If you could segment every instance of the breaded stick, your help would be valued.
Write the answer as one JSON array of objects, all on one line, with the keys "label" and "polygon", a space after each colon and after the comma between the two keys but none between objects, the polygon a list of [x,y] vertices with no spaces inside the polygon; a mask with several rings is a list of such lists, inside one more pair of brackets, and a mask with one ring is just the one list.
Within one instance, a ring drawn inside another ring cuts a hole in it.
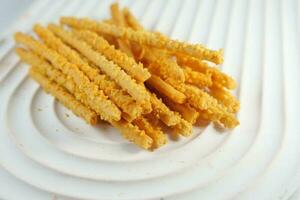
[{"label": "breaded stick", "polygon": [[119,129],[123,136],[130,141],[131,141],[137,145],[145,149],[150,149],[152,146],[153,141],[152,138],[147,135],[144,130],[140,130],[137,126],[123,120],[119,120],[121,121],[110,121],[110,123],[118,129]]},{"label": "breaded stick", "polygon": [[90,80],[94,81],[115,104],[124,111],[127,115],[126,120],[131,121],[138,117],[142,114],[142,107],[135,102],[128,94],[117,86],[116,83],[110,80],[104,75],[100,74],[99,70],[90,66],[87,62],[83,61],[78,53],[66,45],[50,31],[46,28],[36,25],[34,28],[34,30],[43,41],[51,48],[52,48],[62,55],[66,57],[71,63],[75,64],[88,76]]},{"label": "breaded stick", "polygon": [[174,126],[172,126],[173,130],[176,133],[186,137],[191,135],[192,131],[192,124],[183,119],[181,119],[180,122],[181,123],[179,123]]},{"label": "breaded stick", "polygon": [[126,6],[124,9],[123,7],[123,13],[125,20],[127,24],[127,26],[128,26],[135,30],[142,30],[143,28],[142,24],[141,26],[140,24],[133,14],[130,11]]},{"label": "breaded stick", "polygon": [[145,104],[149,103],[150,99],[149,95],[142,85],[137,84],[135,80],[133,79],[127,74],[118,66],[112,62],[107,60],[106,58],[99,53],[93,50],[90,45],[86,44],[85,42],[78,39],[70,32],[65,31],[61,28],[57,26],[53,25],[49,25],[50,30],[60,37],[63,41],[67,43],[77,50],[90,60],[113,80],[114,80],[125,90],[135,99],[138,103]]},{"label": "breaded stick", "polygon": [[[64,90],[59,84],[60,84],[67,88],[71,92],[72,92],[78,97],[85,99],[85,96],[80,95],[76,89],[75,84],[72,84],[73,81],[69,79],[63,74],[48,63],[32,53],[21,49],[17,49],[18,54],[20,55],[23,60],[29,63],[37,64],[37,67],[34,67],[34,74],[38,74],[40,76],[44,77],[44,79],[56,85],[60,90]],[[136,126],[123,120],[117,121],[112,120],[108,120],[110,123],[120,130],[124,137],[135,143],[143,148],[148,149],[152,146],[152,139]],[[89,122],[93,124],[97,122],[98,118],[97,114],[94,111],[90,110],[88,106],[85,106],[76,101],[73,96],[67,92],[61,94],[57,97],[55,91],[54,92],[46,87],[44,87],[45,90],[50,92],[51,94],[60,100],[62,98],[64,105],[69,108],[75,113],[82,117]],[[42,73],[48,76],[48,78],[40,74]],[[58,84],[50,81],[54,80],[58,82]],[[41,83],[40,81],[38,82],[42,85],[45,81]],[[94,115],[92,115],[86,111],[90,112]],[[70,95],[73,99],[69,98]],[[74,99],[76,103],[73,102]],[[70,103],[70,105],[67,104]]]},{"label": "breaded stick", "polygon": [[95,84],[91,83],[89,79],[77,68],[77,66],[70,63],[63,57],[54,51],[48,48],[43,44],[37,41],[31,37],[25,34],[19,33],[15,33],[15,40],[20,43],[26,46],[40,56],[50,61],[53,66],[62,71],[65,75],[70,76],[78,87],[81,93],[85,94],[88,98],[93,104],[91,108],[95,110],[97,114],[104,118],[102,119],[108,120],[110,119],[118,121],[121,117],[121,111],[117,108],[115,104],[108,99],[104,94]]},{"label": "breaded stick", "polygon": [[237,99],[227,90],[222,86],[218,84],[213,84],[210,88],[210,94],[214,97],[222,104],[227,108],[229,112],[236,113],[239,109],[240,105]]},{"label": "breaded stick", "polygon": [[183,67],[184,75],[185,75],[186,83],[192,84],[197,86],[201,88],[203,88],[210,87],[212,84],[211,75],[212,74],[208,72],[206,73],[202,73],[195,71],[188,67]]},{"label": "breaded stick", "polygon": [[74,114],[82,118],[88,123],[92,125],[94,125],[98,123],[98,117],[96,113],[87,107],[82,104],[78,101],[69,93],[63,88],[57,84],[51,81],[37,71],[36,71],[34,67],[31,67],[29,73],[30,77],[31,77],[39,83],[43,89],[52,95],[60,102],[65,106],[71,110]]},{"label": "breaded stick", "polygon": [[177,90],[169,84],[164,81],[159,77],[153,74],[152,75],[146,82],[148,84],[152,87],[156,89],[158,92],[167,97],[173,101],[180,104],[184,103],[186,100],[186,96],[181,92]]},{"label": "breaded stick", "polygon": [[36,71],[37,71],[42,75],[47,77],[50,81],[54,81],[55,82],[60,86],[64,88],[71,94],[79,101],[84,105],[89,108],[93,107],[93,103],[89,98],[88,99],[86,94],[80,92],[78,86],[77,87],[73,80],[69,78],[65,75],[59,70],[53,67],[50,63],[31,52],[17,47],[16,51],[22,60],[30,65],[34,66],[35,70]]},{"label": "breaded stick", "polygon": [[182,117],[187,121],[192,124],[194,124],[197,120],[199,116],[199,112],[189,104],[188,103],[180,104],[175,103],[169,99],[168,98],[164,98],[163,100],[165,104],[173,110],[176,111],[181,114]]},{"label": "breaded stick", "polygon": [[[137,20],[131,13],[126,7],[122,10],[125,21],[126,27],[129,27],[135,30],[142,30],[143,28],[139,23]],[[135,56],[136,61],[137,60],[141,60],[144,56],[145,52],[145,47],[142,46],[135,42],[131,42],[132,53],[133,52]]]},{"label": "breaded stick", "polygon": [[177,61],[180,65],[187,66],[196,71],[198,71],[202,73],[211,73],[213,82],[217,82],[225,87],[229,89],[233,89],[236,88],[237,84],[236,81],[229,76],[219,70],[219,69],[212,67],[207,63],[196,58],[189,56],[188,56],[181,54],[175,54],[176,56]]},{"label": "breaded stick", "polygon": [[180,123],[181,118],[179,114],[170,110],[162,101],[160,98],[159,100],[153,92],[151,95],[151,101],[153,109],[152,114],[156,116],[156,118],[160,119],[162,122],[168,126],[173,126],[179,123]]},{"label": "breaded stick", "polygon": [[167,58],[162,51],[155,49],[147,48],[146,46],[144,56],[142,59],[142,61],[147,63],[150,64],[146,66],[152,66],[156,68],[151,71],[155,70],[155,73],[168,82],[169,78],[172,82],[183,83],[184,83],[185,79],[184,74],[182,70],[177,64],[177,63],[168,56]]},{"label": "breaded stick", "polygon": [[59,70],[55,68],[48,62],[44,59],[35,54],[31,51],[28,51],[22,48],[16,48],[16,52],[22,61],[32,66],[35,66],[35,70],[38,70],[40,74],[44,75],[42,76],[47,76],[48,79],[55,82],[59,85],[65,88],[68,92],[72,94],[76,97],[77,95],[78,99],[76,100],[80,100],[84,105],[89,106],[88,101],[86,95],[80,93],[78,88],[75,84],[73,80],[69,78],[65,75]]},{"label": "breaded stick", "polygon": [[215,112],[212,110],[199,110],[199,119],[205,120],[209,122],[215,122],[220,125],[221,125],[226,128],[230,128],[230,129],[235,127],[240,124],[239,123],[238,120],[232,118],[233,115],[231,113],[227,114],[213,113],[211,112]]},{"label": "breaded stick", "polygon": [[151,122],[146,118],[143,117],[135,119],[133,123],[137,125],[141,130],[145,130],[146,134],[150,137],[152,138],[153,142],[153,148],[157,148],[166,144],[167,140],[166,136],[165,135],[161,130],[161,129],[157,127],[152,125]]},{"label": "breaded stick", "polygon": [[[112,21],[115,25],[123,27],[125,26],[125,22],[123,14],[119,9],[119,6],[117,2],[116,2],[112,4],[110,8],[112,17]],[[127,54],[129,56],[133,58],[134,56],[130,48],[129,42],[126,40],[117,39],[118,45],[120,50]]]},{"label": "breaded stick", "polygon": [[77,28],[86,29],[101,33],[109,34],[119,38],[126,39],[136,42],[140,44],[158,48],[163,48],[168,50],[172,52],[180,52],[203,60],[207,60],[219,64],[223,62],[223,50],[216,51],[210,50],[203,46],[198,44],[189,44],[185,42],[180,42],[176,40],[172,40],[164,36],[157,34],[149,32],[143,31],[136,31],[129,28],[119,27],[105,23],[99,22],[85,18],[83,19],[71,17],[62,17],[60,21],[64,24]]},{"label": "breaded stick", "polygon": [[105,56],[110,60],[117,64],[123,69],[130,75],[139,82],[143,82],[150,78],[151,74],[149,73],[147,69],[143,68],[143,65],[140,63],[136,63],[136,62],[133,58],[129,57],[124,53],[119,50],[115,49],[115,47],[109,44],[105,39],[93,32],[85,30],[81,31],[74,31],[74,34],[79,38],[85,41],[86,42],[96,50],[101,53]]},{"label": "breaded stick", "polygon": [[[148,63],[148,67],[150,66],[155,67],[155,71],[157,75],[158,75],[167,82],[172,84],[173,83],[184,83],[185,79],[184,73],[183,72],[181,68],[177,65],[176,61],[173,60],[170,55],[161,50],[147,47],[141,47],[144,51],[143,58],[142,56],[142,61]],[[131,14],[129,10],[125,8],[123,11],[126,20],[129,27],[133,28],[135,30],[144,30],[144,29],[139,23],[135,17]]]},{"label": "breaded stick", "polygon": [[187,96],[187,100],[191,105],[200,110],[206,111],[211,117],[210,121],[221,121],[225,127],[229,128],[233,128],[239,124],[238,120],[235,118],[233,114],[228,112],[226,108],[220,104],[219,104],[215,98],[210,96],[209,94],[194,86],[190,85],[185,85],[184,88],[184,92]]}]

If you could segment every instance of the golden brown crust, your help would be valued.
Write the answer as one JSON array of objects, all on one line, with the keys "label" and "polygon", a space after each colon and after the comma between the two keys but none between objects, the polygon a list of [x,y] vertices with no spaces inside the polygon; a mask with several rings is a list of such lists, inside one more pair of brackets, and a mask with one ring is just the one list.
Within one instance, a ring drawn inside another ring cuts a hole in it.
[{"label": "golden brown crust", "polygon": [[110,123],[118,129],[119,129],[121,133],[124,137],[125,138],[139,146],[145,149],[150,149],[152,146],[153,141],[151,137],[148,136],[145,132],[145,131],[139,129],[137,126],[123,120],[119,120],[121,121],[110,121]]},{"label": "golden brown crust", "polygon": [[173,110],[181,114],[182,117],[187,121],[192,124],[194,124],[197,120],[199,116],[199,112],[189,104],[188,103],[180,104],[175,103],[169,99],[168,98],[164,98],[163,100],[165,104]]},{"label": "golden brown crust", "polygon": [[118,38],[128,39],[128,40],[136,42],[140,44],[158,48],[164,48],[172,52],[181,52],[188,55],[213,62],[219,64],[223,62],[223,50],[215,51],[208,49],[202,45],[196,44],[190,44],[185,42],[181,42],[176,40],[172,40],[160,34],[156,34],[151,32],[143,31],[137,31],[127,28],[119,27],[105,23],[98,22],[85,18],[83,19],[71,17],[62,17],[60,21],[64,24],[68,25],[72,27],[84,29],[88,29],[96,32],[108,34],[112,35]]},{"label": "golden brown crust", "polygon": [[[79,102],[69,93],[65,91],[62,87],[55,83],[50,80],[55,80],[66,87],[67,82],[67,78],[61,73],[50,65],[40,59],[34,59],[38,57],[24,50],[21,52],[23,50],[18,50],[19,54],[24,58],[24,60],[39,64],[38,67],[35,67],[30,70],[30,74],[34,79],[38,81],[43,88],[54,96],[66,106],[79,116],[83,117],[88,123],[92,124],[96,124],[98,121],[98,116],[94,111],[90,110],[88,106],[85,106]],[[144,149],[148,149],[152,147],[153,140],[149,136],[145,134],[145,131],[141,130],[136,126],[131,123],[121,120],[120,121],[108,120],[110,123],[120,130],[123,136],[127,139],[133,142]],[[71,92],[79,95],[76,96],[80,98],[85,97],[77,93],[76,86],[71,88]],[[51,77],[42,76],[41,72],[45,73]]]},{"label": "golden brown crust", "polygon": [[[120,11],[119,8],[118,2],[116,2],[112,4],[110,8],[111,12],[112,20],[112,24],[114,24],[118,26],[124,27],[126,25],[124,17],[123,12]],[[134,57],[134,56],[130,47],[130,44],[128,40],[125,40],[117,39],[118,44],[118,48],[122,51],[128,56],[132,58]]]},{"label": "golden brown crust", "polygon": [[213,84],[210,88],[210,94],[217,99],[219,103],[223,104],[227,109],[230,112],[235,113],[239,110],[240,106],[240,105],[237,99],[225,88],[219,84]]},{"label": "golden brown crust", "polygon": [[152,148],[157,148],[162,146],[167,143],[167,139],[165,135],[161,130],[161,129],[156,126],[155,126],[146,118],[143,117],[135,119],[133,123],[137,125],[140,129],[145,131],[148,136],[152,138],[153,142],[153,144]]},{"label": "golden brown crust", "polygon": [[173,101],[180,104],[184,103],[186,100],[186,96],[181,92],[175,89],[174,87],[167,83],[158,76],[157,76],[153,74],[152,75],[146,82],[148,84],[152,87],[156,89],[159,93],[167,97]]},{"label": "golden brown crust", "polygon": [[180,65],[185,66],[187,66],[196,71],[207,74],[208,73],[209,73],[213,76],[212,77],[213,82],[217,82],[225,87],[229,89],[233,89],[236,88],[237,84],[236,81],[229,76],[222,72],[218,69],[215,67],[210,66],[207,62],[192,57],[177,53],[176,56],[177,61]]},{"label": "golden brown crust", "polygon": [[66,45],[50,31],[46,28],[36,25],[34,28],[35,31],[44,42],[51,48],[52,48],[62,55],[66,57],[70,62],[78,66],[78,68],[84,72],[89,78],[92,81],[99,86],[99,88],[103,90],[106,95],[120,108],[128,115],[126,119],[131,121],[141,115],[143,110],[141,106],[136,103],[132,97],[127,94],[127,93],[117,86],[117,84],[109,79],[106,75],[100,74],[99,70],[90,66],[87,62],[83,61],[79,54],[75,51]]},{"label": "golden brown crust", "polygon": [[48,48],[44,45],[31,37],[21,33],[15,33],[15,40],[20,43],[26,46],[34,52],[43,58],[51,62],[52,65],[63,72],[65,75],[70,76],[78,87],[81,92],[87,95],[88,99],[93,102],[93,108],[102,118],[106,120],[110,119],[119,121],[121,117],[121,111],[116,107],[114,103],[109,100],[104,94],[103,91],[99,90],[95,84],[91,83],[89,79],[77,68],[77,66],[70,63],[63,57],[54,51]]},{"label": "golden brown crust", "polygon": [[125,7],[122,12],[123,12],[124,17],[127,24],[127,26],[128,26],[135,30],[143,30],[143,28],[138,21],[130,11],[129,9]]},{"label": "golden brown crust", "polygon": [[201,88],[203,88],[210,87],[212,84],[211,73],[207,72],[208,73],[202,73],[195,71],[188,67],[183,67],[184,75],[185,75],[186,83],[192,84],[197,86]]},{"label": "golden brown crust", "polygon": [[118,65],[139,82],[143,82],[150,78],[151,74],[149,73],[147,69],[145,69],[141,63],[136,63],[136,61],[132,58],[127,56],[126,54],[119,50],[115,49],[115,47],[109,44],[105,39],[93,32],[84,30],[85,31],[74,31],[74,34],[79,38],[85,41],[86,42],[96,50]]},{"label": "golden brown crust", "polygon": [[239,101],[229,92],[238,85],[232,78],[219,70],[216,65],[223,62],[223,50],[213,51],[200,44],[191,44],[171,39],[167,36],[159,32],[147,31],[126,7],[121,11],[117,2],[111,5],[111,19],[99,21],[69,17],[61,17],[61,24],[68,25],[68,29],[51,24],[46,28],[39,25],[34,25],[34,31],[42,41],[42,43],[22,33],[16,33],[15,38],[17,43],[24,46],[29,50],[18,48],[16,50],[22,60],[31,65],[30,74],[44,89],[52,94],[75,113],[85,119],[88,123],[95,124],[101,118],[116,127],[124,137],[144,149],[152,150],[166,144],[167,138],[163,131],[169,134],[171,139],[177,139],[181,136],[190,136],[193,124],[202,126],[212,122],[220,127],[227,128],[233,128],[240,123],[234,114],[239,110]]},{"label": "golden brown crust", "polygon": [[83,118],[86,122],[92,125],[94,125],[98,123],[98,117],[96,113],[87,107],[82,104],[78,101],[69,93],[62,87],[50,80],[46,77],[39,73],[35,68],[36,67],[31,67],[29,73],[30,77],[31,77],[39,83],[44,90],[48,92],[53,96],[66,107],[73,111],[74,114],[78,116]]},{"label": "golden brown crust", "polygon": [[178,66],[176,62],[168,56],[164,55],[164,52],[156,49],[153,49],[145,47],[145,53],[142,59],[143,62],[148,63],[147,68],[151,67],[150,71],[153,72],[158,75],[164,80],[168,81],[169,80],[173,81],[171,82],[184,83],[185,81],[185,77],[182,69]]},{"label": "golden brown crust", "polygon": [[85,42],[78,39],[70,32],[65,31],[59,27],[54,25],[50,25],[49,27],[51,31],[52,31],[57,35],[63,40],[81,53],[96,65],[113,80],[115,80],[119,85],[121,87],[125,90],[139,103],[143,104],[150,101],[150,98],[147,92],[142,85],[135,83],[137,82],[127,74],[118,66],[112,62],[107,60],[104,56],[99,53],[95,51],[87,44]]},{"label": "golden brown crust", "polygon": [[151,94],[151,101],[153,109],[152,114],[162,121],[162,122],[168,126],[173,126],[179,123],[180,123],[181,118],[179,114],[170,110],[162,101],[161,99],[157,98],[158,97],[154,94]]},{"label": "golden brown crust", "polygon": [[196,87],[191,85],[186,85],[182,88],[187,97],[187,101],[194,107],[206,113],[205,115],[209,116],[210,121],[218,121],[222,123],[226,128],[233,128],[239,124],[238,120],[237,120],[233,114],[227,111],[226,107],[218,103],[218,101],[207,93]]}]

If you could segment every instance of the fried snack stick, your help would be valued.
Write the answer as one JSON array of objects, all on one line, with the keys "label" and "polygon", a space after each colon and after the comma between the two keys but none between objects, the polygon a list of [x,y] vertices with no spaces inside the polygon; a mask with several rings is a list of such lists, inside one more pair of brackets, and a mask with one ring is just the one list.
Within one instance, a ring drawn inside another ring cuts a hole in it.
[{"label": "fried snack stick", "polygon": [[[141,61],[149,64],[145,66],[151,66],[155,67],[155,73],[158,75],[167,82],[171,82],[172,81],[173,84],[175,82],[180,83],[184,83],[185,79],[184,73],[183,73],[182,69],[178,66],[176,62],[169,57],[171,56],[166,57],[162,51],[160,50],[145,47],[145,51],[144,56]],[[171,81],[167,81],[170,80],[172,80]]]},{"label": "fried snack stick", "polygon": [[162,80],[160,77],[153,74],[152,75],[146,82],[148,84],[152,87],[156,89],[158,92],[167,97],[173,101],[180,104],[184,103],[186,100],[186,96],[181,92],[177,90],[169,84]]},{"label": "fried snack stick", "polygon": [[188,103],[180,104],[175,103],[169,99],[168,98],[164,98],[163,100],[166,105],[173,110],[176,111],[181,114],[182,117],[187,121],[192,124],[194,124],[197,120],[199,116],[199,112],[189,104]]},{"label": "fried snack stick", "polygon": [[104,75],[100,74],[99,69],[94,68],[84,61],[83,61],[78,53],[66,45],[50,31],[46,28],[39,25],[34,26],[34,30],[41,39],[51,48],[52,48],[65,57],[72,63],[78,66],[80,70],[81,70],[88,76],[90,80],[94,81],[94,83],[98,85],[100,89],[102,89],[107,96],[120,108],[124,111],[127,115],[122,114],[126,120],[131,121],[138,117],[142,114],[142,107],[135,102],[126,92],[120,89],[116,84],[116,83],[110,80]]},{"label": "fried snack stick", "polygon": [[191,133],[192,128],[192,124],[181,118],[180,114],[169,109],[162,101],[162,100],[157,98],[155,94],[152,93],[152,99],[153,111],[145,116],[151,122],[152,126],[163,127],[165,126],[171,128],[173,136],[179,136],[178,134],[182,135],[183,136],[189,136]]},{"label": "fried snack stick", "polygon": [[74,95],[74,97],[84,105],[89,108],[90,107],[92,107],[93,102],[87,98],[85,94],[80,92],[78,87],[76,85],[73,80],[69,78],[65,75],[59,70],[53,67],[50,63],[31,52],[23,49],[21,48],[17,48],[16,51],[22,60],[30,65],[34,66],[36,72],[37,70],[41,75],[45,76],[51,81],[55,82],[60,86],[66,89],[69,93]]},{"label": "fried snack stick", "polygon": [[[147,67],[148,66],[155,66],[155,70],[156,74],[160,76],[163,79],[170,83],[184,83],[185,79],[184,74],[182,70],[177,64],[174,60],[172,60],[170,56],[161,50],[151,48],[147,47],[139,47],[144,50],[143,53],[144,51],[143,57],[139,58],[144,62],[148,63]],[[126,7],[125,9],[124,7],[123,12],[126,20],[129,27],[133,28],[135,30],[144,30],[144,29],[139,23],[137,20]],[[150,64],[154,64],[155,65],[150,65]],[[167,80],[171,79],[171,81]]]},{"label": "fried snack stick", "polygon": [[[112,4],[110,8],[111,11],[112,21],[115,25],[123,27],[125,26],[125,22],[124,17],[122,12],[120,12],[118,3],[116,2]],[[128,41],[124,40],[123,42],[121,39],[117,39],[118,45],[120,50],[121,50],[127,54],[129,56],[133,58],[134,56],[130,48],[129,49],[129,45]]]},{"label": "fried snack stick", "polygon": [[236,127],[239,123],[236,119],[235,121],[226,116],[218,114],[212,113],[212,111],[206,110],[199,110],[198,109],[199,115],[198,121],[200,119],[205,123],[214,122],[223,127],[228,128],[232,128]]},{"label": "fried snack stick", "polygon": [[212,74],[208,72],[204,73],[206,74],[195,71],[194,72],[191,68],[187,67],[183,67],[183,69],[185,77],[186,83],[192,84],[197,86],[201,88],[202,88],[210,87],[212,84],[211,75]]},{"label": "fried snack stick", "polygon": [[139,82],[143,82],[150,78],[151,74],[149,73],[147,69],[143,68],[143,65],[140,63],[136,63],[136,62],[132,57],[128,57],[126,54],[119,50],[115,49],[115,47],[111,45],[103,38],[95,33],[90,31],[85,30],[83,31],[75,31],[73,32],[76,36],[82,40],[83,40],[91,46],[96,50],[118,65]]},{"label": "fried snack stick", "polygon": [[98,123],[98,117],[96,113],[87,107],[82,104],[78,101],[69,93],[63,88],[57,84],[49,80],[44,76],[40,74],[36,69],[35,71],[35,67],[31,67],[29,73],[30,77],[32,78],[40,84],[43,89],[52,95],[60,102],[66,107],[70,109],[76,115],[82,118],[89,124],[94,125]]},{"label": "fried snack stick", "polygon": [[[57,84],[63,85],[66,88],[76,96],[85,99],[86,97],[82,94],[78,93],[78,90],[76,90],[76,86],[72,80],[67,78],[63,73],[56,69],[52,66],[46,61],[32,53],[23,49],[17,49],[17,52],[24,61],[31,64],[37,64],[34,70],[40,76],[44,77],[44,79],[56,85],[61,89],[65,90]],[[152,139],[146,135],[144,131],[139,129],[138,127],[130,123],[123,120],[123,119],[119,121],[109,120],[108,121],[120,130],[123,136],[133,142],[139,146],[143,148],[148,149],[152,146]],[[63,94],[58,97],[53,93],[49,90],[50,93],[58,99],[63,98],[63,100],[70,104],[71,104],[72,108],[65,104],[64,105],[72,110],[80,116],[84,114],[83,118],[94,124],[96,123],[95,116],[98,121],[98,115],[93,111],[89,109],[89,107],[77,102],[71,94],[65,91],[66,94]],[[90,117],[86,110],[90,111],[94,114]],[[51,82],[51,80],[55,80],[58,84]],[[70,95],[73,99],[68,98]],[[44,75],[48,75],[47,79]],[[74,99],[77,103],[73,103]],[[85,104],[85,105],[89,105],[89,102]],[[46,87],[45,89],[47,92],[48,90]]]},{"label": "fried snack stick", "polygon": [[82,19],[71,17],[62,17],[60,21],[64,24],[77,28],[86,29],[101,33],[109,34],[119,38],[126,39],[136,42],[142,45],[145,45],[162,49],[166,49],[172,52],[180,52],[191,56],[196,57],[202,60],[207,60],[219,64],[223,62],[223,50],[216,51],[210,50],[203,46],[198,44],[189,44],[185,42],[180,42],[176,40],[172,40],[164,36],[157,34],[149,32],[143,31],[136,31],[129,28],[119,27],[105,23],[97,22],[93,20],[87,19],[86,18]]},{"label": "fried snack stick", "polygon": [[53,25],[49,25],[50,30],[58,36],[65,42],[77,50],[90,60],[113,80],[115,80],[119,85],[121,87],[129,93],[138,103],[145,104],[149,104],[150,100],[150,96],[149,95],[142,85],[137,84],[135,80],[133,79],[127,74],[118,66],[112,62],[107,60],[106,58],[99,53],[93,50],[90,45],[78,39],[70,32],[65,31],[61,28],[57,26]]},{"label": "fried snack stick", "polygon": [[226,128],[233,128],[239,124],[238,120],[235,118],[233,114],[228,112],[226,108],[220,104],[219,104],[215,98],[210,96],[209,94],[194,86],[190,85],[185,85],[183,91],[184,89],[184,92],[187,97],[187,101],[194,107],[200,110],[206,111],[209,115],[211,117],[210,120],[213,121],[221,121]]},{"label": "fried snack stick", "polygon": [[15,40],[20,43],[26,46],[40,56],[51,62],[54,67],[61,70],[65,75],[70,76],[78,87],[81,93],[85,94],[88,98],[93,103],[91,108],[96,111],[96,113],[102,117],[106,120],[110,119],[118,121],[121,117],[121,113],[119,109],[109,100],[107,98],[103,93],[95,84],[91,83],[87,77],[77,68],[77,66],[70,63],[63,57],[54,51],[48,48],[43,44],[37,41],[31,37],[25,34],[21,33],[15,33]]},{"label": "fried snack stick", "polygon": [[183,66],[187,66],[196,71],[198,71],[202,73],[211,73],[213,82],[217,82],[223,86],[229,89],[233,89],[236,88],[237,84],[235,80],[230,77],[216,68],[212,67],[207,63],[196,58],[190,57],[192,56],[188,56],[181,54],[175,54],[178,63]]},{"label": "fried snack stick", "polygon": [[125,19],[126,24],[127,22],[127,26],[128,26],[135,30],[142,30],[143,28],[143,27],[138,21],[135,17],[126,6],[122,11]]},{"label": "fried snack stick", "polygon": [[[124,7],[122,11],[125,21],[126,27],[129,27],[135,30],[142,30],[143,28],[139,23],[136,18],[132,15],[128,8]],[[131,42],[130,44],[136,60],[141,60],[144,56],[145,52],[145,48],[140,45],[139,44],[135,42]]]},{"label": "fried snack stick", "polygon": [[[127,139],[131,141],[141,147],[145,149],[149,149],[152,145],[152,139],[148,136],[147,136],[143,130],[139,130],[136,126],[123,120],[117,121],[109,120],[110,123],[120,130],[123,136]],[[76,107],[72,109],[75,112],[73,109],[79,109],[77,110],[84,109],[89,109],[89,108],[84,106],[81,104],[81,106],[75,104]],[[55,96],[52,92],[51,94],[52,94]],[[67,100],[71,101],[70,99]],[[82,106],[84,107],[82,108],[81,108]],[[97,114],[96,117],[98,117]]]},{"label": "fried snack stick", "polygon": [[144,130],[140,130],[137,126],[131,123],[127,122],[123,120],[119,120],[121,121],[109,121],[110,123],[118,129],[119,129],[123,136],[125,138],[139,146],[145,149],[150,149],[152,146],[153,142],[152,138],[147,135]]},{"label": "fried snack stick", "polygon": [[172,126],[173,130],[176,134],[179,134],[186,137],[191,135],[192,131],[192,124],[181,118],[180,123],[179,123],[174,126]]},{"label": "fried snack stick", "polygon": [[162,101],[162,100],[157,98],[157,96],[153,93],[151,93],[151,101],[153,109],[152,113],[156,118],[161,120],[162,122],[168,126],[174,126],[179,123],[180,123],[181,118],[179,114],[170,110]]},{"label": "fried snack stick", "polygon": [[146,134],[150,137],[151,137],[153,141],[153,145],[152,148],[157,148],[166,144],[167,140],[166,136],[165,135],[158,126],[153,126],[150,121],[146,118],[144,117],[139,118],[135,119],[133,123],[138,126],[141,130],[145,130]]},{"label": "fried snack stick", "polygon": [[240,105],[237,99],[228,91],[222,86],[218,84],[213,84],[210,88],[210,94],[214,97],[222,104],[227,108],[229,112],[236,113],[239,109]]}]

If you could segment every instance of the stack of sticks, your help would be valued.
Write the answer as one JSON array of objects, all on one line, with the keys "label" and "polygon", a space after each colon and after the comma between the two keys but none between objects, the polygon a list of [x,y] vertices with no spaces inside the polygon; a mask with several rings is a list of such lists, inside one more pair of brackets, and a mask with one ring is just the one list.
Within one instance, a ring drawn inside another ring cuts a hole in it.
[{"label": "stack of sticks", "polygon": [[166,130],[172,137],[185,136],[190,136],[193,125],[202,122],[213,122],[224,128],[233,128],[239,124],[234,114],[239,110],[239,101],[229,92],[236,87],[236,82],[230,77],[220,71],[216,65],[223,63],[223,50],[214,51],[198,44],[190,44],[171,39],[160,33],[145,30],[138,21],[127,8],[119,9],[118,3],[113,3],[111,7],[111,19],[97,21],[87,18],[61,17],[60,25],[50,24],[46,27],[36,24],[33,29],[39,39],[19,32],[14,35],[17,43],[23,46],[15,49],[21,59],[30,65],[29,75],[40,84],[43,89],[54,96],[59,101],[91,125],[97,124],[100,119],[108,122],[120,130],[123,136],[137,145],[145,149],[155,149],[167,143]]}]

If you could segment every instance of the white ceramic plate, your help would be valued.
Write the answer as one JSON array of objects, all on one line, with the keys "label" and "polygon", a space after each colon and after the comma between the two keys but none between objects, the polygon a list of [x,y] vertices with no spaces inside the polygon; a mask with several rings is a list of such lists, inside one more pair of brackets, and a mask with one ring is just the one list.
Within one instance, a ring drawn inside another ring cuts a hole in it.
[{"label": "white ceramic plate", "polygon": [[86,16],[98,19],[102,19],[109,16],[109,6],[112,1],[54,0],[36,1],[22,17],[1,39],[0,56],[0,197],[7,199],[144,199],[284,199],[299,197],[299,191],[293,195],[300,183],[299,165],[300,141],[300,96],[299,29],[300,17],[298,13],[300,4],[296,1],[263,1],[257,0],[245,1],[223,0],[206,1],[190,0],[173,0],[163,1],[159,0],[121,1],[120,5],[127,5],[148,29],[157,30],[169,35],[173,38],[204,44],[213,49],[225,48],[225,63],[221,66],[223,71],[233,76],[239,83],[239,87],[235,92],[241,103],[241,109],[238,115],[241,125],[232,131],[220,134],[210,126],[203,130],[194,128],[192,137],[173,142],[154,152],[150,152],[139,149],[122,138],[114,128],[104,125],[93,127],[87,125],[40,89],[38,85],[27,76],[27,66],[21,63],[13,51],[14,45],[11,35],[16,30],[29,32],[33,23],[57,22],[59,16],[65,15]]}]

